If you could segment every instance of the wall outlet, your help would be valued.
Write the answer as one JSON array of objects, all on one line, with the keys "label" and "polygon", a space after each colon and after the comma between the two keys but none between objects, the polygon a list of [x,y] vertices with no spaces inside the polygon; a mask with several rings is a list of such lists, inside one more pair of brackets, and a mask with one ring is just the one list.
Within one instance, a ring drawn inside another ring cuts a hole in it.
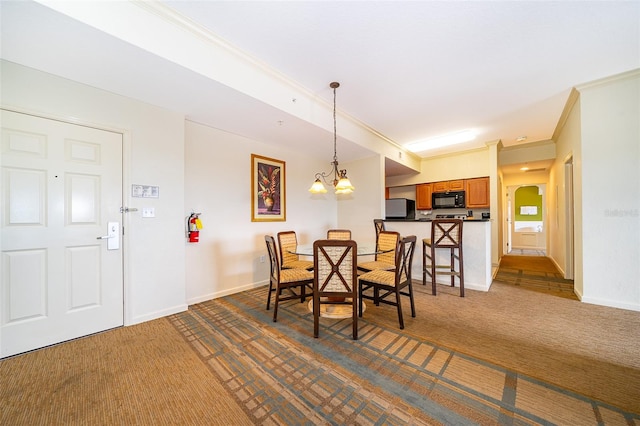
[{"label": "wall outlet", "polygon": [[261,255],[260,258],[260,263],[264,263],[265,261],[265,255]]}]

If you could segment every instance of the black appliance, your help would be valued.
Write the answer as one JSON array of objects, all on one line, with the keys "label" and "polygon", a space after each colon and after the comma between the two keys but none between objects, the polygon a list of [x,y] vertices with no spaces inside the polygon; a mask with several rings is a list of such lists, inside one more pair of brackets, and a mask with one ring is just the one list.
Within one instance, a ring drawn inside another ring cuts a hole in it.
[{"label": "black appliance", "polygon": [[415,201],[413,200],[402,198],[394,198],[385,200],[385,215],[386,219],[409,220],[415,219]]},{"label": "black appliance", "polygon": [[432,209],[437,209],[466,208],[465,191],[449,191],[451,192],[437,193],[432,193]]}]

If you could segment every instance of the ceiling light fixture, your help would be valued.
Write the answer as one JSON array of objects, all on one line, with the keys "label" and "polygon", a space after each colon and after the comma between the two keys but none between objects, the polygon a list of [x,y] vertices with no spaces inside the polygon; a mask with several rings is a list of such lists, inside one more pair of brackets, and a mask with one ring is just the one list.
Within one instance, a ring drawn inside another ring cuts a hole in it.
[{"label": "ceiling light fixture", "polygon": [[347,170],[338,170],[337,149],[336,113],[336,89],[341,85],[337,82],[333,82],[329,84],[333,91],[333,112],[334,134],[334,151],[333,162],[330,163],[334,169],[328,173],[320,172],[315,175],[316,180],[308,191],[312,193],[326,193],[327,191],[322,181],[328,183],[326,179],[328,177],[333,173],[333,179],[332,183],[335,189],[336,194],[351,194],[355,188],[352,186],[346,174]]},{"label": "ceiling light fixture", "polygon": [[425,139],[409,143],[404,147],[413,152],[419,152],[451,145],[467,142],[475,139],[476,135],[475,131],[471,130],[465,130],[458,132],[449,134]]}]

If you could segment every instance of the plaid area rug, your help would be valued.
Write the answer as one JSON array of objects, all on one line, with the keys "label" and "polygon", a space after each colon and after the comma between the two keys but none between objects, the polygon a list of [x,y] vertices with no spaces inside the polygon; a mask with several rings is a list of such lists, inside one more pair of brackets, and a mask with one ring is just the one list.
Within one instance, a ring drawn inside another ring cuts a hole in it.
[{"label": "plaid area rug", "polygon": [[[277,324],[272,322],[272,311],[265,311],[266,287],[256,289],[191,306],[189,310],[169,317],[170,322],[180,331],[203,361],[221,380],[229,393],[238,400],[256,424],[457,424],[632,424],[640,422],[639,416],[472,357],[436,345],[396,328],[385,327],[363,318],[358,321],[360,340],[352,341],[350,320],[321,319],[320,338],[313,339],[313,318],[305,302],[291,301],[280,304]],[[395,307],[384,307],[391,314],[395,315]]]}]

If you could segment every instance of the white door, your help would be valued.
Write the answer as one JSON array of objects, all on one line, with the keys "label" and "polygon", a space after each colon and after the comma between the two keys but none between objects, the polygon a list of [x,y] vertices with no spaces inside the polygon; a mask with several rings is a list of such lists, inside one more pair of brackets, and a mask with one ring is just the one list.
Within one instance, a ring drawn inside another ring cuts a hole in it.
[{"label": "white door", "polygon": [[[1,206],[0,319],[0,357],[5,357],[123,325],[123,269],[121,217],[122,193],[122,134],[1,110],[2,144]],[[120,241],[97,238],[107,235],[109,222],[116,230]]]}]

